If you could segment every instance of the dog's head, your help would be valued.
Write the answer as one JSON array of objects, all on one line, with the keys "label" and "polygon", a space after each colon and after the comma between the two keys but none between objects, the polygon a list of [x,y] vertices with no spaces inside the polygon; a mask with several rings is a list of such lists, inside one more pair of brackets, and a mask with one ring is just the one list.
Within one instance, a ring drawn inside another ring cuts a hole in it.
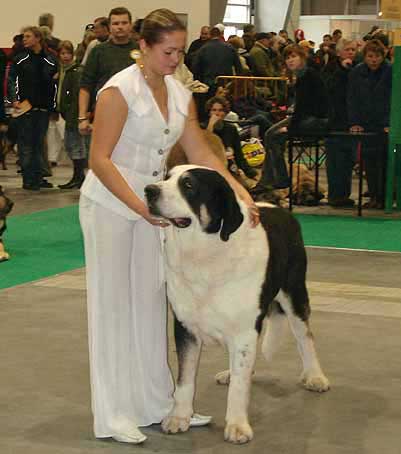
[{"label": "dog's head", "polygon": [[226,181],[219,173],[208,168],[188,165],[175,167],[170,171],[166,180],[145,187],[145,193],[150,213],[167,219],[177,228],[188,228],[193,222],[198,222],[203,231],[210,234],[220,232],[220,236],[223,241],[227,241],[232,233],[236,231],[243,222],[244,218],[234,192]]},{"label": "dog's head", "polygon": [[0,219],[5,219],[12,209],[14,204],[13,203],[5,194],[3,190],[2,186],[0,186]]}]

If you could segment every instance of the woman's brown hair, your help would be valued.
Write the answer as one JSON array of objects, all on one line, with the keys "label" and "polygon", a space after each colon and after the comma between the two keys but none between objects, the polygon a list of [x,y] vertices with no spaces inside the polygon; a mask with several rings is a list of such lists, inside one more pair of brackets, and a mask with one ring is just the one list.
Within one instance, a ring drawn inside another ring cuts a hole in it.
[{"label": "woman's brown hair", "polygon": [[306,60],[307,56],[305,51],[303,47],[297,44],[290,44],[284,48],[283,55],[284,60],[286,60],[291,54],[295,54],[301,57],[301,59]]},{"label": "woman's brown hair", "polygon": [[140,37],[149,45],[157,44],[163,40],[163,34],[178,31],[186,31],[186,27],[184,25],[176,15],[176,14],[169,10],[163,8],[152,11],[145,17],[141,25],[141,30]]},{"label": "woman's brown hair", "polygon": [[73,55],[74,53],[74,47],[71,41],[67,40],[63,40],[65,41],[61,41],[58,46],[58,53],[61,54],[59,53],[63,50],[65,50]]},{"label": "woman's brown hair", "polygon": [[379,54],[384,58],[386,54],[386,50],[385,47],[381,41],[379,40],[374,39],[367,42],[367,43],[363,49],[363,57],[366,57],[367,52],[372,52],[376,54]]}]

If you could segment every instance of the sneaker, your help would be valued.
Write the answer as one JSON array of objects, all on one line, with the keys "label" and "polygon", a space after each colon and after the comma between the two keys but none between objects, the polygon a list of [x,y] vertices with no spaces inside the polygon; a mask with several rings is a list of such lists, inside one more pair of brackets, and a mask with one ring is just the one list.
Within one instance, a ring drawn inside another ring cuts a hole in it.
[{"label": "sneaker", "polygon": [[205,426],[211,423],[212,419],[212,416],[208,416],[199,414],[198,413],[194,413],[190,419],[190,427],[198,427]]},{"label": "sneaker", "polygon": [[41,183],[40,184],[40,188],[53,188],[53,184],[49,182],[45,179],[42,179]]},{"label": "sneaker", "polygon": [[123,434],[114,435],[112,438],[117,441],[123,443],[140,444],[147,440],[147,436],[143,434],[138,430],[139,433],[138,436],[130,434],[129,435]]}]

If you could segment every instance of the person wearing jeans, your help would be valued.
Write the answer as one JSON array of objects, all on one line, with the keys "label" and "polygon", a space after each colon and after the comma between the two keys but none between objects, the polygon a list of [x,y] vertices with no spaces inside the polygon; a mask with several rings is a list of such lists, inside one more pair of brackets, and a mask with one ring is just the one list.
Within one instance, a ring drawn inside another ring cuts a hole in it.
[{"label": "person wearing jeans", "polygon": [[[57,72],[57,63],[52,55],[45,51],[43,45],[43,37],[38,27],[26,27],[23,32],[24,51],[18,54],[14,59],[10,71],[8,82],[8,95],[17,113],[20,108],[22,114],[17,117],[18,131],[18,147],[21,164],[23,181],[23,189],[37,191],[42,187],[52,187],[52,184],[43,179],[43,166],[45,139],[49,121],[49,115],[55,108],[55,102],[56,86],[54,78]],[[24,114],[22,110],[24,103],[31,106]]]}]

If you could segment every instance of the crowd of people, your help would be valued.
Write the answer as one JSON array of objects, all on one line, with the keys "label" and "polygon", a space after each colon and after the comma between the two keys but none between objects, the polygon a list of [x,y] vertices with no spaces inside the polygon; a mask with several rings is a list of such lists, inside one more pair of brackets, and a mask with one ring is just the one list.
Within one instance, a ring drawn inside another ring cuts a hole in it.
[{"label": "crowd of people", "polygon": [[[361,40],[344,38],[340,29],[324,36],[316,51],[314,42],[306,39],[304,31],[297,28],[291,40],[286,30],[256,33],[253,24],[244,25],[243,35],[224,38],[224,25],[211,26],[202,26],[199,38],[190,43],[174,74],[193,94],[202,123],[221,137],[226,147],[236,151],[236,167],[258,180],[254,194],[270,189],[289,187],[289,177],[284,157],[287,135],[329,130],[377,133],[364,147],[363,157],[371,200],[366,206],[383,207],[386,160],[386,135],[389,125],[392,53],[387,35],[376,26]],[[7,79],[6,99],[11,102],[15,112],[19,160],[25,189],[34,191],[54,186],[46,178],[51,175],[61,149],[53,133],[61,128],[58,138],[63,137],[64,147],[73,164],[73,176],[59,189],[79,189],[84,181],[97,93],[114,74],[135,63],[141,31],[142,20],[132,21],[131,13],[126,8],[115,8],[108,17],[99,17],[85,27],[82,41],[75,47],[72,42],[53,37],[54,17],[50,14],[41,14],[37,26],[26,27],[15,37],[11,53],[7,56],[0,52],[0,76]],[[328,204],[337,207],[353,206],[354,201],[350,198],[352,173],[356,158],[355,143],[344,135],[326,139],[328,190]],[[229,127],[221,114],[219,122],[212,114],[214,128],[210,128],[210,100],[217,94],[223,97],[220,106],[240,121],[255,124],[259,127],[259,136],[266,149],[266,157],[261,177],[241,159],[239,137],[232,144],[233,133],[227,134]],[[234,98],[229,91],[220,90],[217,77],[231,75],[267,77],[288,76],[288,86],[284,97],[282,85],[270,84],[260,96]],[[286,104],[285,115],[274,115],[274,103]],[[4,106],[1,102],[0,121],[6,122]]]}]

